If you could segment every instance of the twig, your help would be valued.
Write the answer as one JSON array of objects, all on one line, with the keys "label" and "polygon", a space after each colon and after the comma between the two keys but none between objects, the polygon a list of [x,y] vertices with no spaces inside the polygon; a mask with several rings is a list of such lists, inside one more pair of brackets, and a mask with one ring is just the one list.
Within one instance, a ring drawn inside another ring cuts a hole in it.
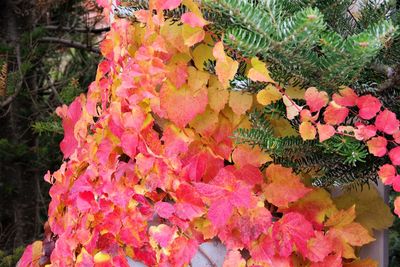
[{"label": "twig", "polygon": [[47,30],[60,30],[70,32],[89,33],[101,33],[106,32],[110,30],[110,27],[98,28],[79,28],[69,27],[65,27],[49,25],[47,26],[42,27]]},{"label": "twig", "polygon": [[95,47],[90,47],[92,46],[87,45],[71,40],[54,37],[43,37],[38,40],[38,42],[45,43],[55,43],[60,44],[65,46],[74,48],[87,50],[95,53],[100,54],[100,52],[99,48]]}]

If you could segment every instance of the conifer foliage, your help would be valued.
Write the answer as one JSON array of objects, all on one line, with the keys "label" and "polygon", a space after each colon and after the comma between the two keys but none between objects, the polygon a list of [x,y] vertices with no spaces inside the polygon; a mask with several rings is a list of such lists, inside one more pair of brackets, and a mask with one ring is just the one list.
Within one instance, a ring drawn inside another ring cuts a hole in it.
[{"label": "conifer foliage", "polygon": [[[391,220],[390,210],[383,209],[383,217],[388,218],[389,224],[377,226],[368,218],[360,219],[355,201],[344,207],[343,203],[332,198],[327,190],[313,185],[340,185],[374,177],[379,167],[379,178],[399,191],[399,123],[395,113],[383,107],[380,100],[369,94],[361,96],[348,87],[338,87],[350,84],[393,35],[395,28],[390,21],[382,21],[356,33],[346,34],[326,22],[324,15],[326,11],[304,0],[293,6],[287,1],[204,0],[200,3],[190,0],[125,1],[116,10],[119,15],[130,19],[117,19],[100,47],[104,58],[99,64],[96,79],[90,86],[87,95],[80,95],[71,105],[59,107],[56,112],[63,120],[64,138],[60,145],[65,160],[58,171],[46,174],[45,179],[51,183],[48,230],[44,242],[38,241],[27,248],[18,266],[128,266],[128,257],[150,266],[188,266],[202,242],[219,239],[227,249],[224,266],[376,266],[371,259],[360,260],[356,249],[373,241],[372,230],[388,227]],[[107,10],[113,8],[107,0],[97,1]],[[399,197],[394,211],[400,216]],[[368,164],[378,157],[377,165]]]}]

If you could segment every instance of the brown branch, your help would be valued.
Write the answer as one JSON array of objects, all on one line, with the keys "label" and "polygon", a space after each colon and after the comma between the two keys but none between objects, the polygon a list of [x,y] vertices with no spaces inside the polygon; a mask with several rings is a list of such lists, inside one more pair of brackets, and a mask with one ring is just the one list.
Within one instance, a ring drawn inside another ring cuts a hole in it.
[{"label": "brown branch", "polygon": [[101,33],[106,32],[110,30],[110,27],[98,28],[82,28],[66,27],[54,26],[50,25],[48,26],[44,26],[43,28],[47,30],[60,30],[70,32],[89,33]]},{"label": "brown branch", "polygon": [[100,54],[100,52],[99,48],[90,46],[85,44],[80,43],[72,40],[65,39],[54,37],[43,37],[38,40],[38,42],[45,43],[54,43],[63,45],[69,47],[86,50],[99,54]]}]

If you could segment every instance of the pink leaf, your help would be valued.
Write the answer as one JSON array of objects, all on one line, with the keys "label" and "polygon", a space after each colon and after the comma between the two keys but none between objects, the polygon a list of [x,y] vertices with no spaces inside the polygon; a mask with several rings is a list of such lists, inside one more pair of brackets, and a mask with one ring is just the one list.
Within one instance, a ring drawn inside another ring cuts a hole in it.
[{"label": "pink leaf", "polygon": [[400,196],[399,196],[395,199],[394,203],[394,207],[395,207],[394,211],[400,218]]},{"label": "pink leaf", "polygon": [[136,133],[126,132],[124,132],[121,137],[121,144],[123,152],[127,155],[132,159],[135,158],[136,154],[136,150],[138,145],[138,137]]},{"label": "pink leaf", "polygon": [[386,138],[380,136],[370,139],[367,143],[367,145],[370,153],[378,157],[383,157],[387,152],[387,142]]},{"label": "pink leaf", "polygon": [[284,215],[279,221],[274,224],[272,231],[273,237],[275,241],[275,245],[280,256],[287,257],[293,253],[294,246],[304,255],[308,252],[307,244],[310,239],[314,237],[314,231],[311,223],[304,218],[300,213],[291,212]]},{"label": "pink leaf", "polygon": [[388,164],[384,164],[386,165],[381,166],[378,172],[378,174],[380,178],[385,185],[391,185],[396,175],[396,168],[392,165]]},{"label": "pink leaf", "polygon": [[154,207],[155,211],[160,217],[165,219],[169,219],[175,211],[175,209],[173,205],[167,202],[157,202]]},{"label": "pink leaf", "polygon": [[359,109],[359,116],[363,119],[369,120],[370,119],[374,118],[379,111],[380,111],[381,105],[380,100],[375,97],[371,95],[367,95],[360,97],[357,101],[357,105]]},{"label": "pink leaf", "polygon": [[346,88],[339,90],[340,95],[335,93],[334,95],[333,93],[333,101],[342,106],[349,107],[355,106],[357,102],[358,97],[357,95],[351,88],[347,87]]},{"label": "pink leaf", "polygon": [[355,137],[356,139],[361,141],[362,140],[366,141],[372,137],[376,136],[376,127],[373,125],[365,125],[361,123],[356,123],[357,130],[356,128],[354,132],[355,133]]},{"label": "pink leaf", "polygon": [[336,125],[343,123],[344,121],[347,117],[349,112],[348,108],[340,106],[333,101],[331,101],[331,102],[324,112],[324,120],[327,124]]},{"label": "pink leaf", "polygon": [[192,12],[186,12],[188,13],[184,13],[181,18],[182,22],[191,26],[192,27],[203,27],[209,23],[201,17]]},{"label": "pink leaf", "polygon": [[377,129],[387,134],[394,134],[399,128],[399,120],[397,120],[396,115],[396,114],[386,109],[380,113],[379,114],[376,118],[375,123]]},{"label": "pink leaf", "polygon": [[329,100],[328,95],[327,93],[323,91],[319,92],[315,87],[311,87],[306,90],[306,91],[304,96],[307,104],[312,112],[314,112],[319,111],[322,107],[326,106]]},{"label": "pink leaf", "polygon": [[330,138],[334,135],[336,131],[334,127],[330,125],[327,124],[325,125],[318,123],[317,126],[319,137],[319,141],[322,142]]},{"label": "pink leaf", "polygon": [[157,0],[158,4],[161,4],[161,8],[163,9],[167,9],[171,10],[176,8],[181,4],[182,0]]},{"label": "pink leaf", "polygon": [[400,164],[400,146],[398,146],[390,150],[389,155],[389,157],[392,163],[393,164],[397,166],[399,166]]}]

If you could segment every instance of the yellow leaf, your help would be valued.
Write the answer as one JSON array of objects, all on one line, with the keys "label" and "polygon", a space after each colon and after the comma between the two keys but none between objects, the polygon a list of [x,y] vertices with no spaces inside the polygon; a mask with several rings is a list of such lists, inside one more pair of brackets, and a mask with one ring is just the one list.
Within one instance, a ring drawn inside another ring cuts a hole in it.
[{"label": "yellow leaf", "polygon": [[299,86],[287,86],[289,87],[285,88],[285,93],[292,99],[304,99],[305,91],[305,89],[303,89]]},{"label": "yellow leaf", "polygon": [[355,204],[356,217],[355,221],[360,223],[372,233],[373,229],[377,230],[381,230],[389,228],[393,224],[394,217],[389,207],[385,203],[379,194],[376,188],[372,187],[364,186],[363,190],[351,191],[346,193],[333,200],[339,209],[347,209]]},{"label": "yellow leaf", "polygon": [[258,92],[257,96],[257,100],[260,104],[265,106],[275,102],[281,99],[282,97],[282,95],[276,87],[272,85],[268,85],[267,87],[259,92]]},{"label": "yellow leaf", "polygon": [[212,109],[217,112],[221,111],[225,106],[228,101],[229,97],[229,93],[228,89],[224,88],[222,85],[215,76],[211,76],[209,83],[208,92],[208,98],[209,104]]},{"label": "yellow leaf", "polygon": [[205,32],[202,27],[192,27],[186,24],[185,23],[182,27],[181,25],[182,31],[182,35],[184,42],[184,44],[189,47],[190,47],[200,42],[204,39],[205,35]]},{"label": "yellow leaf", "polygon": [[202,89],[207,84],[210,77],[210,74],[207,72],[198,70],[192,66],[191,65],[188,69],[188,84],[191,89],[195,91]]},{"label": "yellow leaf", "polygon": [[338,212],[332,200],[330,194],[326,190],[322,189],[316,189],[311,192],[296,202],[292,204],[290,204],[288,209],[280,209],[280,211],[287,212],[298,212],[302,214],[310,221],[315,222],[322,225],[326,218],[326,217],[330,217],[333,213]]},{"label": "yellow leaf", "polygon": [[301,123],[299,129],[300,134],[303,140],[314,140],[317,132],[315,127],[309,121],[305,121]]},{"label": "yellow leaf", "polygon": [[253,96],[249,94],[244,94],[239,92],[233,91],[231,91],[230,94],[229,101],[229,105],[236,114],[241,115],[243,114],[250,109],[253,103]]},{"label": "yellow leaf", "polygon": [[270,76],[265,63],[261,61],[256,57],[255,57],[251,59],[251,63],[252,67],[249,71],[247,76],[252,80],[258,82],[266,82],[275,83],[275,82]]},{"label": "yellow leaf", "polygon": [[189,49],[187,45],[185,45],[184,40],[182,26],[179,26],[178,23],[171,23],[170,21],[166,21],[161,29],[161,35],[168,41],[170,46],[173,47],[179,51],[183,53],[189,53]]},{"label": "yellow leaf", "polygon": [[199,133],[203,136],[208,137],[212,135],[218,125],[219,120],[218,113],[215,112],[208,107],[204,113],[198,115],[190,122],[190,126],[194,128],[195,129],[197,133]]},{"label": "yellow leaf", "polygon": [[282,118],[270,119],[269,121],[273,129],[274,133],[275,136],[279,137],[298,136],[298,134],[297,132],[292,126],[287,119],[280,117]]},{"label": "yellow leaf", "polygon": [[355,217],[356,219],[355,209],[355,205],[352,205],[351,207],[345,210],[341,210],[332,215],[325,224],[326,227],[338,227],[343,226],[349,224],[354,221]]},{"label": "yellow leaf", "polygon": [[222,42],[217,42],[213,50],[213,54],[216,59],[216,65],[215,70],[219,80],[226,89],[230,86],[230,82],[229,81],[233,79],[237,71],[239,64],[238,62],[232,59],[225,54]]},{"label": "yellow leaf", "polygon": [[97,263],[104,263],[111,260],[111,256],[109,254],[105,253],[104,253],[100,251],[101,252],[96,253],[94,257],[94,262]]},{"label": "yellow leaf", "polygon": [[197,69],[202,70],[204,70],[204,64],[210,60],[215,60],[214,56],[213,55],[213,50],[211,46],[202,43],[198,45],[193,49],[192,54],[194,63]]},{"label": "yellow leaf", "polygon": [[291,120],[298,116],[302,107],[299,106],[286,96],[284,95],[283,94],[282,98],[287,110],[287,114],[286,115],[289,120]]},{"label": "yellow leaf", "polygon": [[378,262],[370,258],[366,258],[368,259],[362,259],[356,260],[350,263],[344,263],[343,267],[379,267]]}]

